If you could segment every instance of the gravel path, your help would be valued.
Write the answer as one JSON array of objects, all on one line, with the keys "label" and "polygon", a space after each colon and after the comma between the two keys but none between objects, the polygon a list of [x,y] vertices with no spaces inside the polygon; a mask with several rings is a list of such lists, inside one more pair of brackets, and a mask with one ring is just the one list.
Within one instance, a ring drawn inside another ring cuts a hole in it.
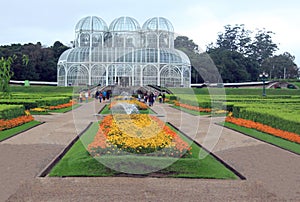
[{"label": "gravel path", "polygon": [[40,116],[36,118],[46,123],[12,138],[0,143],[0,158],[1,162],[0,171],[0,201],[58,201],[191,201],[300,201],[300,156],[286,151],[216,125],[222,118],[197,117],[183,113],[164,104],[156,104],[153,108],[157,113],[163,115],[162,119],[171,123],[203,145],[230,165],[247,178],[247,180],[221,180],[187,179],[147,178],[110,177],[100,178],[40,178],[36,176],[70,141],[90,123],[98,119],[94,115],[103,104],[93,102],[83,105],[72,112],[47,116]]}]

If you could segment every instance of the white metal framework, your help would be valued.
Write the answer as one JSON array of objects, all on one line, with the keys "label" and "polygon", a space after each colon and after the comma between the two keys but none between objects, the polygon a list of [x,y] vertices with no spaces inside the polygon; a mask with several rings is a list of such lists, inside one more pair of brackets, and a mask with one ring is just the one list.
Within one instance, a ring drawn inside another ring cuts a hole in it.
[{"label": "white metal framework", "polygon": [[134,19],[130,17],[121,17],[114,20],[109,27],[101,18],[94,16],[89,16],[80,20],[75,27],[75,36],[74,47],[65,51],[59,58],[57,72],[57,81],[59,86],[76,85],[113,85],[117,84],[123,86],[141,86],[150,84],[154,85],[170,87],[190,87],[191,67],[189,58],[181,51],[174,49],[174,30],[170,21],[162,17],[155,17],[146,21],[141,28],[138,22]]}]

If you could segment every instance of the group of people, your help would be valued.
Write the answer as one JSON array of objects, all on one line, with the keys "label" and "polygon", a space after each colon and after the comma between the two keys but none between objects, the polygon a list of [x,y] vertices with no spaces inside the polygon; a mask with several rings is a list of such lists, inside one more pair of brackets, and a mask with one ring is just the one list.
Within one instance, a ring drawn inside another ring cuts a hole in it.
[{"label": "group of people", "polygon": [[[90,91],[86,91],[85,93],[84,91],[84,95],[86,103],[88,103],[88,99],[90,96]],[[80,92],[79,95],[79,102],[82,103],[83,99],[83,92]]]},{"label": "group of people", "polygon": [[[164,103],[165,101],[165,94],[163,93],[154,92],[154,93],[152,92],[148,92],[150,93],[146,93],[143,95],[143,99],[144,103],[148,103],[149,106],[153,106],[155,101],[158,99],[159,103]],[[138,95],[139,101],[141,101],[141,96],[140,94]]]},{"label": "group of people", "polygon": [[102,91],[104,92],[100,91],[97,90],[95,94],[95,99],[98,99],[101,104],[102,101],[109,100],[110,96],[110,95],[109,91]]}]

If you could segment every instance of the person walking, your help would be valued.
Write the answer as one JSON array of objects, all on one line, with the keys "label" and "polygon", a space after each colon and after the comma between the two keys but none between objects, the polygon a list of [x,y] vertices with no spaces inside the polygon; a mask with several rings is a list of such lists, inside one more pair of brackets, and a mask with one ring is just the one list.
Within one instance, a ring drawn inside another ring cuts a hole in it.
[{"label": "person walking", "polygon": [[87,90],[85,93],[85,98],[87,104],[88,102],[89,94]]},{"label": "person walking", "polygon": [[106,90],[105,92],[104,90],[102,94],[103,94],[103,101],[105,101],[107,94]]},{"label": "person walking", "polygon": [[103,96],[102,92],[101,91],[99,94],[99,101],[101,104]]},{"label": "person walking", "polygon": [[154,100],[155,98],[153,93],[150,93],[149,98],[149,106],[153,106],[154,102]]},{"label": "person walking", "polygon": [[163,93],[162,96],[162,102],[165,103],[165,93]]},{"label": "person walking", "polygon": [[82,92],[80,92],[79,95],[79,102],[82,103],[83,97]]},{"label": "person walking", "polygon": [[160,103],[162,103],[162,94],[160,92],[158,96],[159,102]]}]

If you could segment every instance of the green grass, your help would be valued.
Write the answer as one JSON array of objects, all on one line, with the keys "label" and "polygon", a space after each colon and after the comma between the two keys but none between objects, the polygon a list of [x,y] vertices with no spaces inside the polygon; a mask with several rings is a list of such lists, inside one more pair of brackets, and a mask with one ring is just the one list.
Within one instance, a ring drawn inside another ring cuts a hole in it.
[{"label": "green grass", "polygon": [[197,116],[202,115],[211,115],[211,113],[201,112],[196,111],[188,109],[182,107],[176,106],[173,105],[172,107],[176,109],[180,110],[189,114]]},{"label": "green grass", "polygon": [[32,121],[27,123],[26,123],[20,126],[16,127],[6,130],[0,132],[0,141],[2,141],[15,135],[18,133],[22,132],[35,126],[41,124],[40,122],[36,121]]},{"label": "green grass", "polygon": [[[160,168],[169,163],[175,162],[168,167],[153,173],[160,176],[169,177],[203,178],[224,179],[239,179],[236,175],[228,169],[208,153],[205,159],[199,159],[198,155],[200,151],[205,152],[195,144],[192,144],[192,157],[188,158],[181,158],[177,161],[174,162],[174,158],[160,157],[134,156],[107,156],[101,157],[101,163],[89,155],[84,145],[88,145],[93,139],[98,129],[98,124],[94,123],[73,146],[51,171],[49,176],[97,176],[101,177],[106,176],[115,176],[122,175],[122,173],[107,167],[104,165],[111,165],[111,167],[118,167],[118,169],[129,170],[133,171],[133,173],[137,173],[142,172],[145,167],[153,169]],[[153,175],[154,174],[144,174],[144,176]]]},{"label": "green grass", "polygon": [[225,122],[224,125],[225,127],[238,131],[247,135],[263,141],[269,143],[270,143],[279,147],[295,153],[300,154],[300,144],[283,139],[266,133],[261,132],[256,130],[243,127],[235,125],[235,124]]},{"label": "green grass", "polygon": [[[210,92],[208,88],[193,88],[193,93],[198,94],[205,95],[209,95],[210,93],[216,95],[219,94],[223,95],[225,91],[226,95],[249,95],[262,96],[262,88],[210,88]],[[267,96],[270,95],[299,95],[300,93],[300,89],[266,89],[266,92]],[[191,90],[187,88],[168,88],[173,92],[175,92],[175,95],[191,93]]]},{"label": "green grass", "polygon": [[49,86],[31,86],[25,87],[27,86],[14,86],[12,85],[10,86],[11,92],[16,93],[16,92],[25,93],[35,94],[36,93],[46,93],[50,94],[65,93],[73,93],[73,87],[67,87]]}]

